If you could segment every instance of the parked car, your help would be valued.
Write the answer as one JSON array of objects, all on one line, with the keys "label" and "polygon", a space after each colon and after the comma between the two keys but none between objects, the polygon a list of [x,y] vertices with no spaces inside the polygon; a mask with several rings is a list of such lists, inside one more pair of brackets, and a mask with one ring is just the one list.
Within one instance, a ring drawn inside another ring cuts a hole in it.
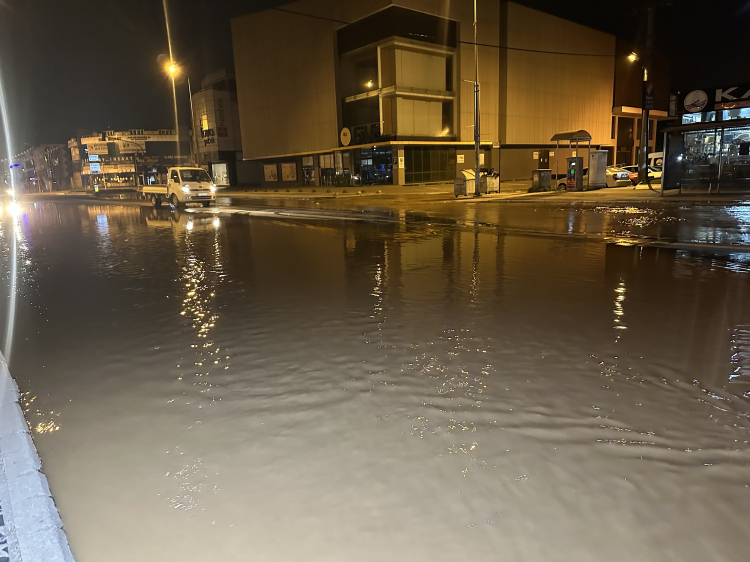
[{"label": "parked car", "polygon": [[[631,185],[630,177],[628,172],[619,167],[612,166],[608,166],[606,170],[606,187],[622,187]],[[565,189],[567,185],[567,181],[565,177],[558,178],[557,189]],[[583,185],[584,187],[588,186],[588,168],[584,168]]]},{"label": "parked car", "polygon": [[[633,185],[636,185],[638,182],[638,166],[629,165],[627,166],[622,166],[621,168],[629,173],[629,177]],[[649,172],[649,176],[652,181],[659,180],[661,179],[661,170],[654,166],[648,166]]]}]

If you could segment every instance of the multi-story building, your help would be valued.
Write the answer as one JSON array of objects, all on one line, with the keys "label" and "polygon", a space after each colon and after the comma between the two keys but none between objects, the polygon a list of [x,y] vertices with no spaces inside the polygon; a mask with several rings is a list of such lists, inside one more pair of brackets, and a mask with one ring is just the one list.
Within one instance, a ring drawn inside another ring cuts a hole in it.
[{"label": "multi-story building", "polygon": [[70,189],[72,166],[70,155],[64,144],[42,144],[27,150],[15,156],[10,168],[15,173],[14,180],[16,189],[26,192],[44,192],[64,190]]},{"label": "multi-story building", "polygon": [[[232,27],[243,155],[254,167],[253,179],[266,185],[414,183],[452,180],[465,168],[473,168],[475,47],[472,2],[432,2],[425,0],[362,0],[357,2],[301,0],[287,5],[232,19]],[[618,136],[631,146],[630,159],[634,158],[636,134],[626,142],[627,126],[640,110],[640,103],[616,105],[615,86],[617,47],[615,36],[504,0],[478,0],[478,71],[480,86],[480,167],[500,169],[502,179],[527,179],[539,164],[540,151],[554,149],[553,134],[583,129],[590,133],[593,147],[609,150],[611,163],[615,162]],[[636,88],[640,88],[640,76],[635,77]]]},{"label": "multi-story building", "polygon": [[163,182],[167,169],[172,166],[185,165],[192,161],[188,136],[182,133],[179,140],[173,129],[150,130],[138,129],[131,129],[126,131],[80,132],[68,142],[73,164],[73,186],[88,189],[110,187],[121,187]]},{"label": "multi-story building", "polygon": [[242,148],[239,124],[239,117],[235,76],[231,73],[221,70],[206,77],[201,83],[201,90],[192,94],[192,106],[194,133],[193,137],[195,160],[198,165],[207,169],[218,185],[236,184],[236,161],[242,158]]}]

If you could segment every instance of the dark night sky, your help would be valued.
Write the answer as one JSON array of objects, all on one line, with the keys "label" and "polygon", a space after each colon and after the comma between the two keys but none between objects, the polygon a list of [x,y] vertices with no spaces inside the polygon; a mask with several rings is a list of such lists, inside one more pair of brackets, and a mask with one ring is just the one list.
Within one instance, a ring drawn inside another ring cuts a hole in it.
[{"label": "dark night sky", "polygon": [[[0,0],[0,71],[3,76],[14,136],[14,152],[41,142],[65,142],[78,129],[112,129],[172,127],[173,113],[169,83],[156,58],[168,52],[162,6],[160,0]],[[671,59],[673,89],[750,82],[750,0],[673,0],[670,6],[658,9],[656,26],[657,50]],[[169,0],[175,58],[189,70],[194,90],[209,71],[232,67],[230,17],[285,3],[281,0]],[[516,0],[520,3],[618,35],[623,39],[639,41],[643,38],[643,17],[633,9],[636,0]],[[178,85],[182,123],[189,119],[187,87]]]}]

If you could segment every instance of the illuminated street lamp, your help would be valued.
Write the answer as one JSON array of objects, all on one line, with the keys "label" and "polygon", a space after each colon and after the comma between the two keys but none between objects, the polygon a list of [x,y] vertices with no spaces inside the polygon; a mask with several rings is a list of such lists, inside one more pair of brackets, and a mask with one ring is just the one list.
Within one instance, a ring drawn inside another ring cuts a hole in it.
[{"label": "illuminated street lamp", "polygon": [[[173,90],[173,94],[175,91],[175,76],[180,74],[180,68],[173,60],[165,66],[166,71],[169,73],[172,80]],[[194,122],[194,113],[192,99],[192,90],[189,75],[186,75],[189,94],[191,117],[191,125],[193,137],[194,139],[196,134]],[[191,141],[191,156],[196,164],[197,152],[197,144],[194,148]],[[177,124],[177,115],[176,94],[175,97],[175,121]],[[178,154],[179,156],[179,131],[176,131],[178,135],[177,141],[178,145]]]},{"label": "illuminated street lamp", "polygon": [[635,52],[631,52],[628,56],[627,58],[632,62],[635,62],[639,60],[639,56]]}]

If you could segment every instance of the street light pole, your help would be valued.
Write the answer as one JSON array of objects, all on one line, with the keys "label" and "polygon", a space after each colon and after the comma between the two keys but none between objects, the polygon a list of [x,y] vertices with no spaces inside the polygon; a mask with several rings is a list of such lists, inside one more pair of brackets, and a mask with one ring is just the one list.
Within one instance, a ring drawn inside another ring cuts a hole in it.
[{"label": "street light pole", "polygon": [[650,3],[647,7],[647,25],[646,46],[645,53],[643,53],[642,80],[642,106],[641,129],[638,168],[638,183],[648,182],[650,188],[648,161],[650,118],[650,111],[653,105],[653,83],[648,73],[652,70],[652,58],[654,23],[654,5]]},{"label": "street light pole", "polygon": [[175,79],[175,73],[177,70],[176,64],[174,60],[171,41],[171,35],[167,4],[167,0],[162,0],[164,14],[166,27],[167,37],[169,52],[169,65],[168,69],[170,73],[173,97],[174,111],[177,158],[177,166],[181,165],[181,156],[179,131],[178,112],[176,96]]},{"label": "street light pole", "polygon": [[[137,162],[137,151],[133,153],[134,177],[134,185],[137,190],[138,186]],[[132,141],[126,141],[135,145],[143,151],[144,155],[146,151],[145,146],[135,142],[131,140]]]},{"label": "street light pole", "polygon": [[477,2],[474,0],[474,51],[475,67],[474,90],[474,130],[475,152],[475,196],[479,195],[480,179],[480,120],[479,97],[478,66],[478,45],[477,22]]},{"label": "street light pole", "polygon": [[191,150],[193,158],[193,163],[197,166],[199,165],[198,158],[198,148],[194,118],[194,112],[192,96],[192,92],[189,75],[188,74],[187,79],[190,100],[191,122],[192,135]]}]

